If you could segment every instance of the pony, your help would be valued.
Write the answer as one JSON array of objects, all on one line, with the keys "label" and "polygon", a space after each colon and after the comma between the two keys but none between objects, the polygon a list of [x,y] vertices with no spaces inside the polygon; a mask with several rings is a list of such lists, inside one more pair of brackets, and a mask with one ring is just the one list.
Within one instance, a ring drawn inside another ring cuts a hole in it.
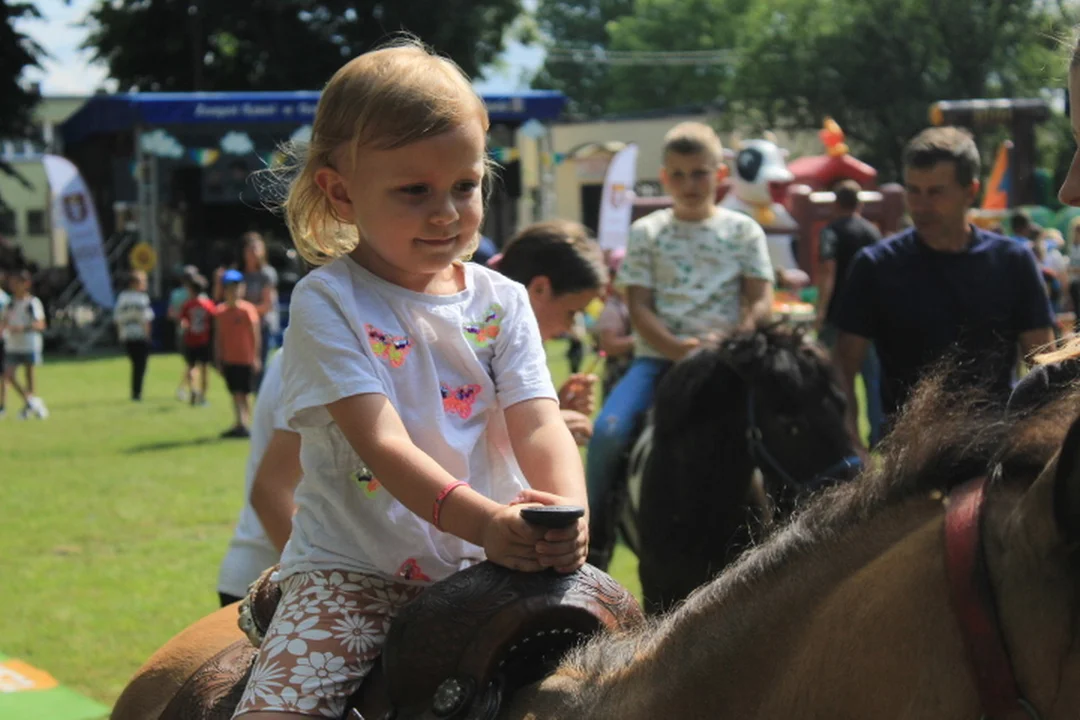
[{"label": "pony", "polygon": [[846,400],[825,352],[797,328],[776,325],[732,336],[716,346],[706,347],[673,366],[658,385],[651,423],[633,452],[629,477],[631,498],[620,513],[623,534],[639,558],[639,570],[646,610],[654,613],[677,602],[717,574],[763,534],[773,520],[787,518],[798,500],[829,484],[850,478],[860,465],[846,429]]},{"label": "pony", "polygon": [[[504,699],[495,716],[504,720],[650,720],[657,717],[775,719],[874,718],[878,720],[1009,718],[1075,719],[1080,705],[1080,425],[1080,392],[1073,388],[1029,412],[1007,415],[976,392],[955,393],[933,380],[919,387],[879,451],[879,462],[857,480],[823,490],[797,511],[793,520],[694,593],[674,611],[616,632],[602,632],[562,657],[553,671]],[[152,677],[139,689],[143,694],[155,690]],[[160,696],[177,690],[159,682]]]},{"label": "pony", "polygon": [[[1080,391],[1074,387],[1033,411],[1010,417],[979,391],[956,392],[941,377],[924,381],[880,449],[880,462],[857,480],[822,492],[771,538],[745,554],[723,574],[694,592],[678,609],[626,634],[601,636],[570,654],[546,680],[517,695],[503,718],[573,718],[641,720],[658,717],[703,718],[873,718],[887,720],[994,718],[1061,720],[1077,718],[1080,701],[1080,477]],[[956,519],[967,512],[968,562],[957,563],[952,544]],[[980,487],[979,504],[967,503],[972,487]]]}]

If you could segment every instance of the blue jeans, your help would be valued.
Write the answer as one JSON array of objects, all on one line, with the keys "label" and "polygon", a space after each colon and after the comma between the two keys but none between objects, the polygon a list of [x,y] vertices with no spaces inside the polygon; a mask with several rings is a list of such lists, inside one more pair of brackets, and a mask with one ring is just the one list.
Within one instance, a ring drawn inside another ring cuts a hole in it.
[{"label": "blue jeans", "polygon": [[586,470],[587,487],[590,510],[590,531],[591,543],[596,552],[592,556],[606,562],[614,545],[614,524],[615,518],[611,517],[611,493],[619,479],[617,475],[625,470],[625,460],[641,417],[651,406],[659,377],[672,365],[671,361],[662,358],[638,357],[632,363],[606,399],[600,414],[594,423],[594,432],[588,447]]}]

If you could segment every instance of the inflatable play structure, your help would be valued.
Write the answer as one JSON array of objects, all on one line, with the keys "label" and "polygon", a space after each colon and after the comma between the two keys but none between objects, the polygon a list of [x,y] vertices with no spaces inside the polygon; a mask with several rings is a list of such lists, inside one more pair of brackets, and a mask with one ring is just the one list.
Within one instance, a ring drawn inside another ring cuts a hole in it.
[{"label": "inflatable play structure", "polygon": [[[753,216],[765,230],[769,243],[770,255],[777,270],[781,288],[777,295],[777,311],[798,320],[813,319],[813,307],[805,301],[813,294],[799,291],[800,287],[817,282],[818,237],[822,228],[832,220],[834,196],[832,189],[840,180],[854,179],[862,186],[863,215],[878,226],[884,236],[898,231],[904,212],[903,189],[898,185],[877,186],[877,170],[849,155],[842,128],[831,118],[826,118],[819,134],[825,150],[824,154],[799,158],[786,163],[787,151],[779,147],[774,136],[768,133],[762,138],[733,143],[729,158],[733,160],[734,170],[718,189],[717,201],[720,205]],[[671,205],[670,196],[640,197],[635,200],[632,216],[635,220],[651,212]],[[804,282],[798,282],[800,273],[806,276]]]}]

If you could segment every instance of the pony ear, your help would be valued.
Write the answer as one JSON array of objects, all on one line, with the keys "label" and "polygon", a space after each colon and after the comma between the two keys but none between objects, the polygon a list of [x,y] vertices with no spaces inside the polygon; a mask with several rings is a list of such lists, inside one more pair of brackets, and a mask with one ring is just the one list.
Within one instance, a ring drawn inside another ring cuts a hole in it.
[{"label": "pony ear", "polygon": [[1059,454],[1053,482],[1053,506],[1054,518],[1059,532],[1069,545],[1080,543],[1080,416],[1072,422]]}]

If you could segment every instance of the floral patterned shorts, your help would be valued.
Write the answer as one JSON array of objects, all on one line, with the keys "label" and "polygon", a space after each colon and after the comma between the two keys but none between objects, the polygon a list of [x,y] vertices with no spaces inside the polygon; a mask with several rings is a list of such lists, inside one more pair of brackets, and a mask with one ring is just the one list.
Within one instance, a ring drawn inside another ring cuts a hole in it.
[{"label": "floral patterned shorts", "polygon": [[379,656],[391,621],[405,604],[418,595],[425,587],[392,582],[377,576],[339,571],[314,571],[290,576],[281,582],[282,597],[269,627],[234,717],[254,712],[286,712],[306,716],[338,719],[343,716],[347,700],[359,687]]}]

